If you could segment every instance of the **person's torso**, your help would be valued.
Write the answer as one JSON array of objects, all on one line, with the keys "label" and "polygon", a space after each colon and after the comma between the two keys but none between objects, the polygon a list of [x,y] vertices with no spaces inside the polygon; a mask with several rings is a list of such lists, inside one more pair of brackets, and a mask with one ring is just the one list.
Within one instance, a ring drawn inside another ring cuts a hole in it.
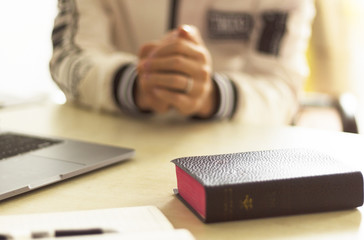
[{"label": "person's torso", "polygon": [[243,69],[249,54],[278,56],[285,44],[285,37],[291,12],[296,10],[303,1],[291,0],[177,0],[108,0],[103,3],[113,12],[112,21],[112,31],[115,46],[120,50],[136,54],[140,46],[146,42],[160,39],[171,27],[183,24],[195,25],[200,31],[203,39],[213,58],[215,68],[228,69]]}]

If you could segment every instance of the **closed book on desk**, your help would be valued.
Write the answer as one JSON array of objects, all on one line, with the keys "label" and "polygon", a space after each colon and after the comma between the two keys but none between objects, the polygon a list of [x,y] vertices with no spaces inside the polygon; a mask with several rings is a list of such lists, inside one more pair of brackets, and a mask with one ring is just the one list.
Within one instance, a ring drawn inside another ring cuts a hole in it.
[{"label": "closed book on desk", "polygon": [[274,150],[258,151],[216,155],[179,158],[171,161],[176,165],[178,195],[204,222],[214,222],[256,218],[318,212],[355,208],[363,204],[363,177],[361,172],[351,169],[327,155],[316,151],[301,149],[280,149]]}]

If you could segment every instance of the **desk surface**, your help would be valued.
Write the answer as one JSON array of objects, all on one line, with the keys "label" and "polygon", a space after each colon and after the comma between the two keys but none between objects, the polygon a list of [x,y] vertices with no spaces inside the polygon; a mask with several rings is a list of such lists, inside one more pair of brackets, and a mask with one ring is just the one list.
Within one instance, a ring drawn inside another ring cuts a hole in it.
[{"label": "desk surface", "polygon": [[132,160],[109,167],[0,202],[0,214],[11,214],[92,209],[149,205],[154,205],[161,209],[176,228],[187,228],[198,239],[266,239],[314,239],[318,237],[322,239],[364,239],[364,226],[362,219],[363,207],[354,210],[273,218],[212,224],[202,224],[173,194],[172,189],[176,187],[175,166],[169,161],[175,158],[190,155],[212,154],[292,147],[305,147],[314,148],[334,155],[340,159],[346,161],[364,171],[364,136],[360,135],[320,131],[289,127],[269,127],[247,126],[237,122],[189,122],[163,119],[155,120],[126,118],[94,112],[68,105],[51,105],[46,104],[39,106],[32,106],[4,109],[0,111],[0,124],[2,129],[21,130],[33,133],[78,139],[120,146],[136,148],[136,155]]}]

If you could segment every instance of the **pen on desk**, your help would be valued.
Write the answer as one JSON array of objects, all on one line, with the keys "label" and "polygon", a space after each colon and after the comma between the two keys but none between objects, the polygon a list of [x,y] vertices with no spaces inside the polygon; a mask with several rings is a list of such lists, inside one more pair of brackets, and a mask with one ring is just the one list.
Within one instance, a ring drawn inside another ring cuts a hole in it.
[{"label": "pen on desk", "polygon": [[91,228],[87,229],[68,229],[54,230],[53,232],[47,231],[40,231],[32,232],[30,236],[34,239],[40,238],[57,237],[77,236],[84,235],[104,234],[105,233],[117,233],[117,231],[111,229],[95,228]]},{"label": "pen on desk", "polygon": [[[31,232],[30,238],[33,239],[49,238],[54,237],[69,237],[73,236],[90,235],[98,234],[113,233],[117,233],[118,231],[112,229],[94,228],[90,228],[86,229],[63,229],[51,231],[35,231]],[[11,240],[16,238],[9,234],[0,233],[0,240]]]}]

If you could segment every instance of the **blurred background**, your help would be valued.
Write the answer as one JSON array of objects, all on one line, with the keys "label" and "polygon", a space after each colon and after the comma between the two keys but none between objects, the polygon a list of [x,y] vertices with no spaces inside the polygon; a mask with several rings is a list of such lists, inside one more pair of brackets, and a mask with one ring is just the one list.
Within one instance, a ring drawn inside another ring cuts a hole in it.
[{"label": "blurred background", "polygon": [[0,41],[0,106],[5,106],[24,102],[24,100],[29,101],[38,101],[47,98],[62,100],[62,96],[55,85],[51,80],[48,65],[51,55],[52,50],[51,39],[51,33],[53,25],[53,19],[56,13],[57,7],[57,0],[12,0],[10,1],[0,1],[0,30],[1,34]]},{"label": "blurred background", "polygon": [[305,84],[305,88],[306,92],[323,93],[329,96],[338,97],[349,92],[355,98],[356,102],[348,102],[347,110],[356,111],[356,115],[359,126],[359,131],[362,133],[364,129],[364,32],[364,0],[316,0],[316,16],[312,28],[312,35],[307,54],[307,58],[310,66],[311,74]]},{"label": "blurred background", "polygon": [[[0,107],[23,102],[38,101],[46,99],[60,103],[65,101],[64,97],[52,81],[49,72],[48,65],[52,50],[51,41],[51,34],[54,17],[57,11],[57,0],[12,0],[10,1],[0,1]],[[312,38],[307,53],[307,57],[311,70],[311,74],[304,87],[306,92],[322,93],[332,96],[338,96],[343,93],[352,93],[358,101],[357,110],[357,118],[359,122],[359,129],[363,129],[364,125],[364,0],[316,0],[317,14],[313,26]]]}]

